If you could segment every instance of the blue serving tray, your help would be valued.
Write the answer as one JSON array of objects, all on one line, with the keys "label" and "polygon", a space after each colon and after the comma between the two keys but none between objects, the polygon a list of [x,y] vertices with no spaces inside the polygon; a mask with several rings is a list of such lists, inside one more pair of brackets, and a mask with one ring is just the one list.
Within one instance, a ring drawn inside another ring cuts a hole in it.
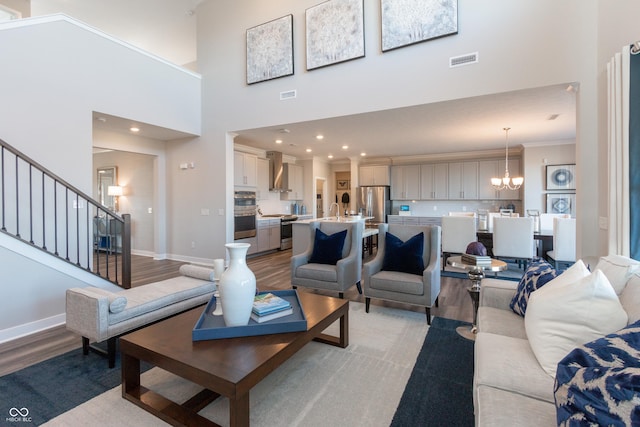
[{"label": "blue serving tray", "polygon": [[290,302],[293,310],[292,314],[285,316],[263,323],[258,323],[250,318],[247,326],[239,326],[227,327],[224,322],[223,315],[215,316],[212,314],[216,306],[216,297],[212,298],[201,315],[192,332],[192,340],[195,341],[241,337],[293,332],[307,331],[307,322],[305,314],[298,297],[297,290],[290,290],[267,291],[259,293],[266,293],[270,292]]}]

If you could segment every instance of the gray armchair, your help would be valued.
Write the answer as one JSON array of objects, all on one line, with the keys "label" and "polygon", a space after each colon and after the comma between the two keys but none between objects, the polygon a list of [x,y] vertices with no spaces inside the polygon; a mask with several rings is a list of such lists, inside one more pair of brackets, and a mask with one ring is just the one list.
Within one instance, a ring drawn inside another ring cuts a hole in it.
[{"label": "gray armchair", "polygon": [[[306,252],[291,257],[291,282],[294,289],[298,286],[319,289],[337,291],[340,298],[344,298],[344,292],[355,284],[359,293],[363,293],[360,285],[362,266],[362,242],[363,222],[337,222],[322,221],[310,223],[309,230],[311,234],[310,244]],[[344,230],[348,230],[341,253],[335,255],[339,259],[335,265],[309,262],[314,250],[316,229],[320,229],[324,234],[331,235]]]},{"label": "gray armchair", "polygon": [[[437,226],[423,226],[392,224],[379,224],[378,251],[375,258],[363,266],[363,280],[366,312],[369,312],[371,298],[422,306],[426,308],[427,324],[431,325],[431,316],[430,309],[432,305],[438,306],[438,298],[440,290],[440,264],[441,228]],[[397,271],[389,271],[383,270],[385,256],[387,232],[397,237],[404,242],[421,232],[425,233],[424,238],[422,260],[424,264],[424,270],[421,275]]]}]

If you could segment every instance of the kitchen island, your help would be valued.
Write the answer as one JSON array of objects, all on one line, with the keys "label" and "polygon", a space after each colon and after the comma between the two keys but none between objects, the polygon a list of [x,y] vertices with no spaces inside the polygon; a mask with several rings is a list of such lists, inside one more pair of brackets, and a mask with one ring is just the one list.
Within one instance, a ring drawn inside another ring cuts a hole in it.
[{"label": "kitchen island", "polygon": [[[292,232],[293,236],[292,249],[292,256],[305,252],[309,246],[312,240],[311,227],[308,225],[312,222],[320,221],[325,222],[360,222],[364,230],[365,227],[365,221],[373,217],[351,216],[344,216],[342,217],[329,217],[301,220],[292,223]],[[370,238],[372,235],[377,233],[377,228],[373,229],[366,229],[362,236]],[[371,230],[375,230],[375,233]]]}]

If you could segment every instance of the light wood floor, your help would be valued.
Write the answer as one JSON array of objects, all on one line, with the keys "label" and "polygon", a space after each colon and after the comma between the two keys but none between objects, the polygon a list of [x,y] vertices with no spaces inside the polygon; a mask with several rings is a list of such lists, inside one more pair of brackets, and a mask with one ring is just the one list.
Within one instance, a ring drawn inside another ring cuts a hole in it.
[{"label": "light wood floor", "polygon": [[[64,326],[60,326],[0,345],[0,376],[7,374],[74,349],[80,351],[81,343],[80,337],[66,330]],[[274,252],[266,255],[249,258],[246,262],[256,276],[258,288],[262,290],[269,289],[291,289],[289,265],[291,250]],[[469,284],[467,280],[442,277],[441,282],[441,292],[439,298],[439,307],[432,307],[431,315],[470,322],[472,321],[472,304],[466,290]],[[156,261],[148,257],[132,256],[132,286],[138,286],[178,276],[181,262],[169,260]],[[395,307],[424,313],[425,308],[376,300],[372,300],[371,312],[375,311],[376,306]],[[355,286],[344,294],[351,301],[364,302],[364,297],[358,293]],[[333,296],[338,296],[333,293],[299,288],[300,291],[318,293]]]}]

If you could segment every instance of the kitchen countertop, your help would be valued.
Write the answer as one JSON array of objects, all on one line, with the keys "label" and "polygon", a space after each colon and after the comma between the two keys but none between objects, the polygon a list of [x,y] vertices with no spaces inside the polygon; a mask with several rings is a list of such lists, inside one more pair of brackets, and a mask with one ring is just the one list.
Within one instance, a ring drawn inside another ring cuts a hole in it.
[{"label": "kitchen countertop", "polygon": [[334,216],[330,217],[315,218],[295,221],[293,224],[308,224],[315,221],[334,222],[350,222],[365,221],[369,219],[373,219],[375,217],[368,217],[346,216],[341,216],[339,220]]}]

